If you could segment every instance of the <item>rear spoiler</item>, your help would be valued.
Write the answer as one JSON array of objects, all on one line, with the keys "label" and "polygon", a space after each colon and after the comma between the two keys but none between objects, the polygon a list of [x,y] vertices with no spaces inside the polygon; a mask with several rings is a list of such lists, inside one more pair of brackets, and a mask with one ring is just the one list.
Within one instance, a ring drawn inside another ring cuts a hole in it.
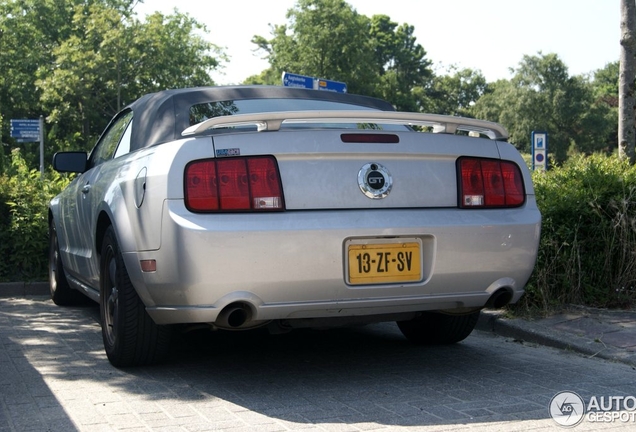
[{"label": "rear spoiler", "polygon": [[412,125],[432,127],[434,133],[454,134],[458,131],[463,131],[483,134],[494,140],[506,140],[509,136],[507,130],[498,123],[468,118],[442,115],[405,112],[362,110],[337,110],[315,111],[306,111],[272,112],[214,117],[189,127],[182,132],[182,136],[190,136],[202,133],[210,129],[223,128],[239,126],[256,126],[258,131],[278,131],[283,123],[368,123]]}]

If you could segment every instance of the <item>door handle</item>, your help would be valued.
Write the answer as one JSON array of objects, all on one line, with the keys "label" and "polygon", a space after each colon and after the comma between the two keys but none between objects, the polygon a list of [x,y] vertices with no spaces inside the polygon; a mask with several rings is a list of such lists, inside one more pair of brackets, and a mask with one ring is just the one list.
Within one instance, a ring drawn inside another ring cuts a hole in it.
[{"label": "door handle", "polygon": [[81,190],[82,193],[87,195],[91,188],[90,184],[87,183]]}]

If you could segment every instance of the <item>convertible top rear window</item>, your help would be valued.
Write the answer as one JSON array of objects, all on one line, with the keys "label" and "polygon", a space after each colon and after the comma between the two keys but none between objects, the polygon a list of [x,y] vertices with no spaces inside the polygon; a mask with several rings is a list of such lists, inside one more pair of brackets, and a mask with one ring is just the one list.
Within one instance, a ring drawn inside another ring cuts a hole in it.
[{"label": "convertible top rear window", "polygon": [[[249,114],[269,112],[296,111],[321,110],[371,110],[371,108],[359,105],[323,100],[281,98],[279,99],[251,99],[210,102],[194,105],[190,108],[189,119],[190,125],[195,125],[213,117],[226,116],[238,114]],[[328,128],[332,127],[343,128],[389,130],[405,130],[405,126],[397,125],[353,124],[320,124],[320,128]],[[309,125],[285,125],[284,128],[296,128],[317,127],[316,123]],[[248,127],[240,127],[240,129],[251,129]]]},{"label": "convertible top rear window", "polygon": [[362,106],[322,100],[300,99],[284,99],[259,99],[237,100],[204,103],[193,105],[190,109],[190,125],[194,125],[213,117],[233,115],[236,114],[248,114],[268,112],[291,111],[322,110],[371,109]]}]

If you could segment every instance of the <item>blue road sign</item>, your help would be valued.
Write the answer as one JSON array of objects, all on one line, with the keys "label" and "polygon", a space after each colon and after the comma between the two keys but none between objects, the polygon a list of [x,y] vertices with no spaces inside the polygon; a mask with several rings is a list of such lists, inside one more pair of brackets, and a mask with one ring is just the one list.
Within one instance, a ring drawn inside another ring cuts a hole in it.
[{"label": "blue road sign", "polygon": [[10,119],[10,129],[11,137],[16,138],[18,142],[31,142],[40,140],[40,120],[36,119],[35,120],[27,119]]},{"label": "blue road sign", "polygon": [[295,74],[283,72],[282,77],[283,86],[288,87],[302,88],[313,89],[314,87],[314,78],[312,77]]},{"label": "blue road sign", "polygon": [[300,88],[313,89],[343,93],[347,93],[347,87],[346,83],[301,75],[283,72],[282,77],[283,86]]},{"label": "blue road sign", "polygon": [[347,93],[347,87],[346,83],[342,82],[328,80],[320,79],[318,81],[318,89],[320,90],[336,92],[343,93]]}]

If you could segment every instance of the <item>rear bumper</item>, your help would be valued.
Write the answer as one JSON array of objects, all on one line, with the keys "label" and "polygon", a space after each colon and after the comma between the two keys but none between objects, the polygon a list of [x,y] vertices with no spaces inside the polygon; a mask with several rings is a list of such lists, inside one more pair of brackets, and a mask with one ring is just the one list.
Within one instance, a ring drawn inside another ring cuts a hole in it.
[{"label": "rear bumper", "polygon": [[[534,201],[530,198],[523,208],[502,210],[408,209],[315,211],[294,211],[260,214],[191,214],[179,199],[164,202],[161,231],[161,246],[158,250],[126,253],[124,258],[133,283],[152,317],[158,324],[214,322],[222,309],[231,303],[241,302],[250,306],[253,320],[364,316],[428,310],[483,307],[493,293],[504,286],[513,292],[512,303],[519,299],[535,264],[540,232],[540,214]],[[415,283],[363,286],[353,286],[346,283],[345,242],[350,239],[391,237],[417,239],[422,242],[423,280]],[[156,259],[157,272],[142,273],[139,260]]]}]

